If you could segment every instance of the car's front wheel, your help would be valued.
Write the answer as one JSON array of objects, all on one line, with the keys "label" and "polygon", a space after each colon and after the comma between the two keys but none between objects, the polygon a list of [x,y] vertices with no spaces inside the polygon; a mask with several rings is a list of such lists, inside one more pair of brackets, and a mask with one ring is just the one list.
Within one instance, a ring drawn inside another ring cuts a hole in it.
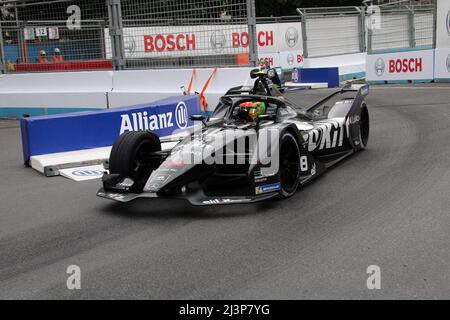
[{"label": "car's front wheel", "polygon": [[124,133],[117,139],[112,148],[109,161],[109,170],[112,175],[117,174],[124,178],[131,178],[134,182],[133,191],[141,191],[153,170],[157,167],[158,163],[154,160],[149,160],[145,155],[152,152],[161,151],[161,145],[158,136],[148,131],[137,131],[135,132],[128,132]]}]

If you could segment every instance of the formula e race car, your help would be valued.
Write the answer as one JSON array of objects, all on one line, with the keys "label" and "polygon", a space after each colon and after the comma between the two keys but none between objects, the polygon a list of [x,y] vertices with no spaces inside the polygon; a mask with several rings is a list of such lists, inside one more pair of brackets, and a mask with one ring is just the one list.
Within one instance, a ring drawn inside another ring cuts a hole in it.
[{"label": "formula e race car", "polygon": [[102,177],[103,186],[96,195],[121,202],[128,202],[138,198],[187,199],[192,205],[205,205],[250,203],[275,198],[286,198],[292,196],[297,189],[320,175],[329,167],[350,155],[366,148],[369,136],[369,112],[364,98],[369,92],[369,87],[364,85],[357,88],[348,86],[340,89],[309,108],[301,108],[281,94],[271,82],[270,70],[255,69],[250,73],[254,86],[243,86],[230,89],[221,99],[211,117],[207,119],[202,115],[193,115],[189,118],[197,123],[187,134],[178,138],[161,139],[150,131],[127,132],[122,134],[113,145],[109,162],[109,173]]}]

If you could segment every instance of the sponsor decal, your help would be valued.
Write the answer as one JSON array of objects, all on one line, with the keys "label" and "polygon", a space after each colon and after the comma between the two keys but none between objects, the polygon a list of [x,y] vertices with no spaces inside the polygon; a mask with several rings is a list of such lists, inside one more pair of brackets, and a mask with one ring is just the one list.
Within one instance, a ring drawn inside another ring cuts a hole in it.
[{"label": "sponsor decal", "polygon": [[447,15],[446,24],[447,31],[449,36],[450,36],[450,9]]},{"label": "sponsor decal", "polygon": [[261,170],[258,170],[254,171],[254,180],[256,183],[263,182],[267,181],[268,179],[268,177],[267,176],[263,176],[261,172]]},{"label": "sponsor decal", "polygon": [[349,122],[349,124],[355,124],[359,122],[360,120],[360,116],[358,115],[354,115],[356,116],[350,117]]},{"label": "sponsor decal", "polygon": [[209,204],[226,204],[239,203],[248,202],[251,200],[249,199],[212,199],[210,200],[206,200],[201,203],[208,205]]},{"label": "sponsor decal", "polygon": [[220,53],[222,52],[226,45],[226,38],[224,32],[220,30],[217,30],[213,32],[210,37],[210,41],[211,47],[215,52]]},{"label": "sponsor decal", "polygon": [[145,52],[161,52],[184,51],[196,50],[196,38],[194,33],[190,34],[159,34],[155,36],[151,35],[144,35],[144,46]]},{"label": "sponsor decal", "polygon": [[310,152],[317,149],[321,150],[339,147],[343,146],[344,130],[344,118],[341,120],[330,120],[327,122],[317,123],[316,127],[308,132],[308,149]]},{"label": "sponsor decal", "polygon": [[403,59],[395,59],[389,60],[389,73],[415,73],[422,72],[423,68],[423,62],[422,58],[405,58]]},{"label": "sponsor decal", "polygon": [[299,38],[299,35],[297,29],[293,27],[291,27],[287,29],[285,35],[285,40],[288,47],[295,47],[298,42]]},{"label": "sponsor decal", "polygon": [[166,161],[162,163],[160,167],[173,168],[181,168],[185,166],[185,162],[183,161]]},{"label": "sponsor decal", "polygon": [[313,164],[313,166],[311,170],[311,176],[314,176],[315,175],[317,171],[316,170],[316,164]]},{"label": "sponsor decal", "polygon": [[124,43],[124,50],[126,54],[128,54],[129,57],[133,57],[133,56],[136,51],[136,42],[134,38],[135,37],[128,33],[124,33],[124,38],[129,39],[125,42]]},{"label": "sponsor decal", "polygon": [[450,73],[450,54],[449,54],[446,61],[446,64],[448,72]]},{"label": "sponsor decal", "polygon": [[175,116],[177,125],[180,129],[184,129],[187,127],[188,121],[188,115],[187,108],[186,104],[182,101],[178,103],[178,104],[175,111]]},{"label": "sponsor decal", "polygon": [[163,112],[156,115],[148,115],[147,111],[133,113],[129,114],[125,114],[121,115],[121,121],[120,134],[129,131],[133,131],[150,130],[152,131],[170,128],[176,126],[181,129],[185,129],[188,124],[188,113],[186,104],[183,102],[179,102],[176,108],[175,113],[175,118],[172,112]]},{"label": "sponsor decal", "polygon": [[104,171],[98,170],[80,169],[82,170],[76,170],[71,173],[75,176],[82,177],[93,177],[102,176],[104,173]]},{"label": "sponsor decal", "polygon": [[125,199],[125,195],[116,193],[107,193],[99,192],[98,195],[104,197],[105,197],[116,200],[123,200]]},{"label": "sponsor decal", "polygon": [[274,183],[274,184],[259,186],[255,188],[255,194],[257,195],[271,192],[280,190],[281,186],[280,183]]},{"label": "sponsor decal", "polygon": [[376,61],[375,66],[375,71],[377,76],[382,76],[384,74],[385,70],[386,67],[385,62],[382,58],[378,58]]},{"label": "sponsor decal", "polygon": [[[257,33],[257,41],[259,46],[261,47],[265,47],[274,46],[274,32],[272,31],[261,31]],[[245,48],[249,46],[249,36],[248,32],[243,32],[241,33],[232,33],[232,47],[235,48],[241,47]]]},{"label": "sponsor decal", "polygon": [[291,53],[289,53],[287,57],[287,62],[289,65],[293,65],[295,60],[295,58],[293,54]]}]

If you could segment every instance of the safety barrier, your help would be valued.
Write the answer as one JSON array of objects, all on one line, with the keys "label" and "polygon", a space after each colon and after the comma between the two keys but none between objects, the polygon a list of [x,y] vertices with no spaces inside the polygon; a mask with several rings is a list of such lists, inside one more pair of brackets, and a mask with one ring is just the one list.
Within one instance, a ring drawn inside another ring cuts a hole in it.
[{"label": "safety barrier", "polygon": [[98,71],[96,72],[47,73],[14,74],[0,75],[0,117],[17,118],[21,117],[25,114],[32,116],[63,113],[107,108],[108,103],[107,98],[107,92],[112,91],[113,77],[113,71]]},{"label": "safety barrier", "polygon": [[113,65],[111,60],[82,60],[78,61],[57,62],[39,63],[34,63],[16,64],[15,71],[20,72],[36,72],[59,71],[68,71],[91,70],[112,70]]},{"label": "safety barrier", "polygon": [[127,131],[150,130],[159,136],[167,136],[178,130],[186,129],[194,124],[189,120],[189,115],[199,113],[199,96],[177,96],[158,101],[158,102],[135,106],[91,112],[85,112],[60,115],[25,118],[21,119],[21,127],[24,162],[28,163],[31,156],[111,146],[120,134]]},{"label": "safety barrier", "polygon": [[437,0],[436,5],[436,25],[435,29],[436,33],[435,50],[432,45],[427,49],[426,47],[421,50],[417,48],[389,50],[389,52],[380,52],[368,55],[366,67],[367,71],[367,80],[370,82],[383,82],[392,83],[409,81],[416,82],[443,81],[450,81],[450,1],[446,0]]},{"label": "safety barrier", "polygon": [[[114,108],[123,106],[127,104],[137,104],[179,94],[184,90],[188,91],[190,85],[190,94],[204,92],[208,106],[208,110],[212,111],[217,104],[220,97],[226,93],[232,87],[243,85],[248,77],[252,68],[247,67],[243,68],[221,68],[214,72],[215,69],[210,68],[200,69],[177,69],[155,70],[127,71],[114,72],[113,86],[113,90],[108,93],[109,107]],[[205,85],[211,76],[211,80],[205,90]]]},{"label": "safety barrier", "polygon": [[299,68],[294,69],[292,78],[294,83],[326,83],[329,88],[339,87],[339,70],[336,66],[335,68]]},{"label": "safety barrier", "polygon": [[434,71],[435,67],[434,62],[434,50],[420,50],[418,51],[411,51],[377,54],[369,54],[367,57],[367,81],[372,82],[394,82],[405,81],[428,82],[434,80]]},{"label": "safety barrier", "polygon": [[[221,96],[232,87],[242,85],[248,79],[251,68],[242,68],[198,69],[180,69],[129,71],[107,71],[85,72],[54,73],[18,74],[0,75],[0,117],[13,117],[20,118],[25,114],[33,116],[99,109],[115,108],[151,102],[176,95],[179,95],[191,85],[191,94],[204,92],[205,101],[209,104],[208,111],[212,111],[217,104]],[[211,78],[208,86],[204,86],[209,78]]]}]

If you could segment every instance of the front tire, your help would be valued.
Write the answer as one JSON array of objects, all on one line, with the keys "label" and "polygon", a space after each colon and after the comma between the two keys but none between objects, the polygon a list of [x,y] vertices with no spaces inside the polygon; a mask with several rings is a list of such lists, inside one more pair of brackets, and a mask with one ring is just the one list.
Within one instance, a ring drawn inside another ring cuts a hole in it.
[{"label": "front tire", "polygon": [[294,195],[299,185],[300,167],[300,151],[297,140],[295,138],[291,133],[285,133],[282,137],[280,143],[280,159],[279,163],[280,167],[280,192],[279,197],[283,199],[288,198]]},{"label": "front tire", "polygon": [[123,178],[131,178],[135,183],[133,187],[133,191],[136,192],[142,191],[144,186],[153,170],[159,165],[159,161],[150,161],[145,159],[144,154],[147,153],[161,151],[161,144],[158,136],[148,131],[138,131],[134,132],[128,132],[124,133],[117,139],[112,148],[109,161],[109,166],[110,174],[118,174]]}]

